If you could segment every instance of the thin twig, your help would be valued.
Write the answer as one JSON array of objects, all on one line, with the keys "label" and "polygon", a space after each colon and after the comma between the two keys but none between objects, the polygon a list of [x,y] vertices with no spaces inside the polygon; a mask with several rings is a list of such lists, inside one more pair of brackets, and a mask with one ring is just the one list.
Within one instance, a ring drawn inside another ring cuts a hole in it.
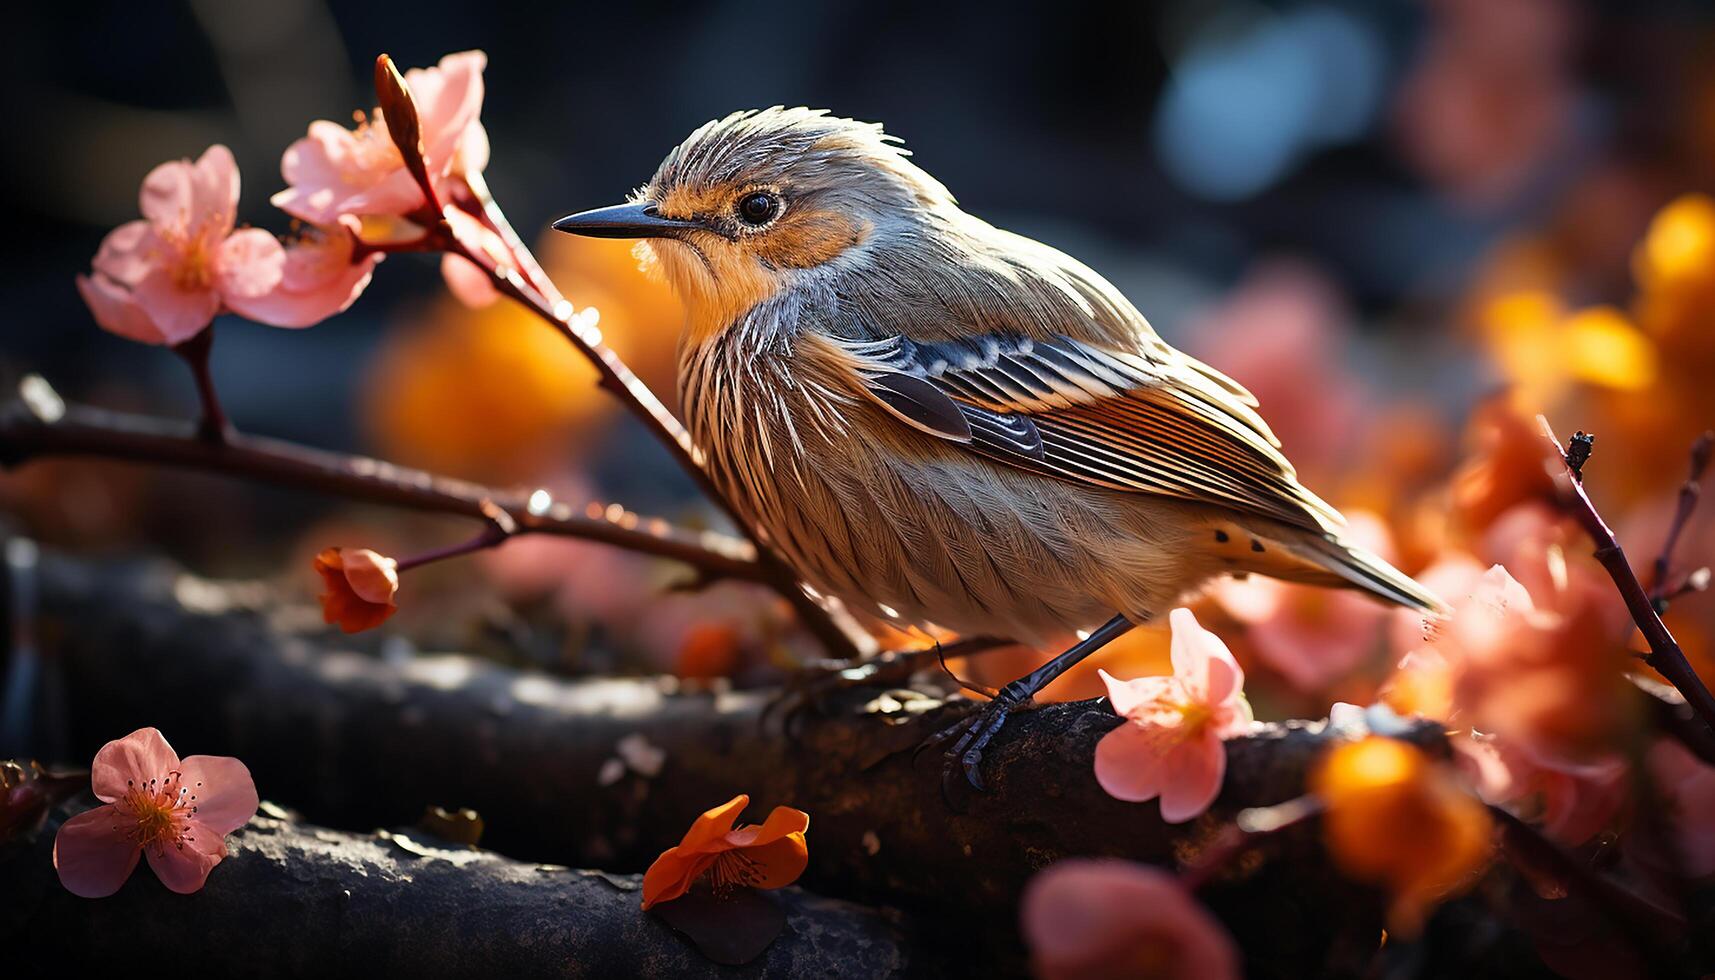
[{"label": "thin twig", "polygon": [[297,487],[348,499],[488,520],[484,508],[491,500],[516,522],[520,533],[539,533],[591,540],[686,563],[709,576],[768,583],[748,543],[721,534],[680,529],[663,520],[644,518],[618,507],[592,504],[580,511],[541,492],[508,495],[486,487],[364,457],[335,453],[253,435],[236,435],[221,445],[199,439],[186,423],[62,403],[39,377],[30,377],[23,386],[20,399],[0,409],[0,465],[11,466],[45,456],[89,456],[196,469],[252,479],[271,485]]},{"label": "thin twig", "polygon": [[199,395],[200,406],[199,437],[207,442],[218,444],[227,442],[236,434],[219,400],[210,369],[210,358],[213,336],[212,323],[190,339],[173,347],[173,351],[186,361],[193,375]]},{"label": "thin twig", "polygon": [[[1653,582],[1649,595],[1659,615],[1665,613],[1669,602],[1685,591],[1680,591],[1695,575],[1683,579],[1679,588],[1670,586],[1669,577],[1673,553],[1683,532],[1699,501],[1701,492],[1701,480],[1715,454],[1715,431],[1705,431],[1693,443],[1690,452],[1689,474],[1679,493],[1675,513],[1661,551],[1654,564]],[[1697,591],[1700,587],[1694,586],[1690,591]]]},{"label": "thin twig", "polygon": [[[1618,541],[1589,498],[1583,485],[1581,471],[1594,437],[1575,439],[1570,450],[1564,450],[1545,417],[1538,416],[1539,424],[1571,477],[1563,500],[1566,508],[1596,544],[1594,555],[1615,583],[1634,621],[1651,649],[1644,660],[1678,689],[1704,724],[1715,731],[1715,697],[1698,677],[1676,640],[1667,628],[1628,562]],[[1574,451],[1580,446],[1585,447],[1582,455]]]},{"label": "thin twig", "polygon": [[425,565],[454,558],[497,547],[520,533],[521,529],[509,513],[491,500],[486,500],[482,506],[485,519],[483,528],[478,534],[464,542],[435,549],[397,560],[396,571],[401,573]]}]

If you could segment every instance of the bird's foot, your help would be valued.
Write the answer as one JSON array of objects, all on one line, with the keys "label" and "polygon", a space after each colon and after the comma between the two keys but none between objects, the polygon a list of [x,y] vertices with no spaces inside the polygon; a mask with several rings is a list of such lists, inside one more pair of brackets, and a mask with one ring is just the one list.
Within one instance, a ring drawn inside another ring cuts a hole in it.
[{"label": "bird's foot", "polygon": [[942,782],[943,794],[950,802],[960,774],[972,789],[984,793],[987,788],[980,769],[984,750],[1003,727],[1010,714],[1031,704],[1033,691],[1021,681],[1014,681],[999,691],[996,696],[971,715],[938,732],[923,743],[918,752],[937,745],[952,742],[943,753]]}]

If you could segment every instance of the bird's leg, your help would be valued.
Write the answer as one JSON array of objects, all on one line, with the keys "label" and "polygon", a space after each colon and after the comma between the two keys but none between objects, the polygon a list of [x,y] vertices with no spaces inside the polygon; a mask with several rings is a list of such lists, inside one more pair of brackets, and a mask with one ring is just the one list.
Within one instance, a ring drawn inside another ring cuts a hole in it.
[{"label": "bird's leg", "polygon": [[980,792],[985,789],[980,770],[983,750],[1003,726],[1010,713],[1030,702],[1034,695],[1049,683],[1096,651],[1134,627],[1133,623],[1123,615],[1116,615],[1088,636],[1037,669],[1009,683],[980,711],[933,736],[929,742],[938,743],[957,735],[957,739],[944,755],[943,787],[949,791],[956,766],[961,768],[969,784]]}]

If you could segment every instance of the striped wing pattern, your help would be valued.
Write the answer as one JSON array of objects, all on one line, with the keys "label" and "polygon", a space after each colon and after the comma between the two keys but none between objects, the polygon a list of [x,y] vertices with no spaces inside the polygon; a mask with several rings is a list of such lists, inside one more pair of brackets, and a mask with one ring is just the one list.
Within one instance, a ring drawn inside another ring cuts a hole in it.
[{"label": "striped wing pattern", "polygon": [[927,343],[896,335],[877,340],[838,340],[873,397],[908,424],[1005,463],[1066,479],[1119,490],[1207,501],[1317,531],[1332,531],[1344,522],[1333,509],[1300,484],[1249,394],[1236,383],[1151,337],[1143,352],[1120,351],[1061,336],[1045,339],[999,335]]}]

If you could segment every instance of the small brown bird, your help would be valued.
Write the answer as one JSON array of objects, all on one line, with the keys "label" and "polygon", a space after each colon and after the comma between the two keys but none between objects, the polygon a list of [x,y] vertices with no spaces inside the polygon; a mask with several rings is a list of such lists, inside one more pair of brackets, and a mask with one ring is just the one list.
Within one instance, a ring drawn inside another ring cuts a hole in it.
[{"label": "small brown bird", "polygon": [[1362,590],[1384,601],[1426,610],[1440,609],[1440,600],[1376,556],[1341,539],[1339,513],[1302,485],[1244,387],[1163,342],[1136,308],[1099,274],[1060,251],[973,218],[880,127],[800,107],[733,113],[704,125],[673,151],[628,203],[567,216],[553,227],[584,236],[643,239],[638,252],[683,296],[689,311],[679,350],[679,392],[687,426],[718,487],[814,589],[861,615],[1047,645],[1092,631],[1047,665],[1011,683],[964,730],[946,755],[979,789],[981,752],[1012,710],[1077,661],[1222,573],[1257,573],[1297,582]]}]

